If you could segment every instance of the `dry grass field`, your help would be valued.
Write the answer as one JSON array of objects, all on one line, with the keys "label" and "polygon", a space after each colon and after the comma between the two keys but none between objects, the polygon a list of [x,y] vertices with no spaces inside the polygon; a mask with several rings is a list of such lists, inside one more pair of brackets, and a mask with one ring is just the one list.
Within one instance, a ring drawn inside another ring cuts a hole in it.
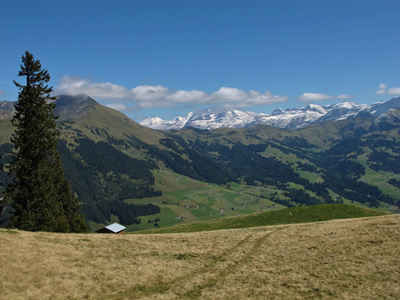
[{"label": "dry grass field", "polygon": [[191,233],[143,235],[67,234],[39,233],[0,230],[0,299],[316,299],[400,299],[400,215],[390,215],[380,217],[328,221],[324,222]]}]

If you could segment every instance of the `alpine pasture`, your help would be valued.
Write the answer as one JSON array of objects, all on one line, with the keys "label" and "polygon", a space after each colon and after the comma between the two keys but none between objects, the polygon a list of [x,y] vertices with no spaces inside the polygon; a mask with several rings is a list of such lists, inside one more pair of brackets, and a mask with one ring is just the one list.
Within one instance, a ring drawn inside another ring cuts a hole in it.
[{"label": "alpine pasture", "polygon": [[316,299],[397,299],[400,294],[400,215],[387,215],[376,217],[335,220],[314,223],[294,224],[199,232],[143,235],[139,234],[110,235],[104,234],[63,234],[9,230],[0,230],[0,299]]}]

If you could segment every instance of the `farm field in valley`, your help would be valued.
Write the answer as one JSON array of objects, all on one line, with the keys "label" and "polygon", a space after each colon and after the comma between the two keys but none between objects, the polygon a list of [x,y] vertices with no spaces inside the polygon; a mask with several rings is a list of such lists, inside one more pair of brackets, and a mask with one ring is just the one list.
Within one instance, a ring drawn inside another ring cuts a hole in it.
[{"label": "farm field in valley", "polygon": [[197,181],[185,176],[178,176],[166,171],[162,170],[155,174],[156,178],[156,190],[161,181],[169,187],[163,191],[163,196],[144,199],[136,199],[128,200],[127,203],[144,204],[151,203],[161,206],[161,214],[140,217],[142,222],[138,225],[136,224],[127,226],[127,231],[135,231],[156,228],[153,223],[147,223],[158,218],[161,219],[157,223],[163,228],[179,224],[185,224],[254,213],[260,211],[270,211],[284,208],[284,206],[275,203],[260,195],[269,195],[277,191],[271,188],[244,185],[236,183],[232,183],[227,187]]}]

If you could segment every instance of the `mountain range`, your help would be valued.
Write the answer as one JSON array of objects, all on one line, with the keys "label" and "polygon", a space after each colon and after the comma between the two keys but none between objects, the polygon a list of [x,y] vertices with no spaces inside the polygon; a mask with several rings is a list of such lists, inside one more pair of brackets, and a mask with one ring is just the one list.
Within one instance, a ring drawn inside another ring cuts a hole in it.
[{"label": "mountain range", "polygon": [[390,109],[396,109],[400,108],[400,97],[384,102],[378,102],[371,105],[361,104],[357,104],[349,102],[343,102],[331,105],[322,105],[311,104],[304,107],[300,107],[293,109],[288,109],[284,110],[280,108],[276,109],[270,114],[250,112],[245,112],[238,110],[233,110],[222,113],[216,114],[207,111],[200,113],[189,112],[185,117],[177,117],[170,121],[164,120],[158,117],[153,117],[143,120],[140,124],[149,128],[165,130],[178,130],[187,127],[191,127],[210,130],[222,127],[238,128],[249,127],[256,125],[268,125],[280,128],[291,129],[289,130],[303,128],[309,125],[328,121],[341,120],[356,116],[360,114],[365,117],[370,114],[378,117]]},{"label": "mountain range", "polygon": [[[248,114],[243,113],[240,128],[220,127],[209,131],[188,126],[178,130],[156,130],[140,125],[116,110],[103,106],[87,95],[68,96],[60,94],[56,101],[55,114],[59,116],[57,122],[60,133],[59,149],[66,175],[73,191],[82,205],[82,212],[91,228],[95,230],[111,222],[119,222],[131,230],[138,230],[233,216],[286,207],[324,203],[344,203],[375,207],[389,211],[397,211],[400,195],[400,109],[397,109],[400,98],[367,106],[343,103],[327,107],[311,105],[303,109],[303,120],[306,112],[315,118],[306,126],[292,130],[266,125],[250,126]],[[13,102],[2,101],[0,105],[0,165],[7,165],[11,158],[12,146],[9,141],[13,131],[11,120],[14,110]],[[0,194],[10,180],[5,171],[0,171]],[[280,112],[276,111],[276,115],[301,115],[301,109]],[[230,112],[233,120],[243,112]]]}]

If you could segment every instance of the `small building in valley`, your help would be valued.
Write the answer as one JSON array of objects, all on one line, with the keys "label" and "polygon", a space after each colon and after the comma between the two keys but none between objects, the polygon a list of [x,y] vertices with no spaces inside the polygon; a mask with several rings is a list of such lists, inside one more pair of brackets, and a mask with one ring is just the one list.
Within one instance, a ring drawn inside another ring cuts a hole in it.
[{"label": "small building in valley", "polygon": [[126,227],[123,226],[117,223],[114,223],[96,231],[98,233],[107,233],[118,234],[122,234],[126,228]]}]

